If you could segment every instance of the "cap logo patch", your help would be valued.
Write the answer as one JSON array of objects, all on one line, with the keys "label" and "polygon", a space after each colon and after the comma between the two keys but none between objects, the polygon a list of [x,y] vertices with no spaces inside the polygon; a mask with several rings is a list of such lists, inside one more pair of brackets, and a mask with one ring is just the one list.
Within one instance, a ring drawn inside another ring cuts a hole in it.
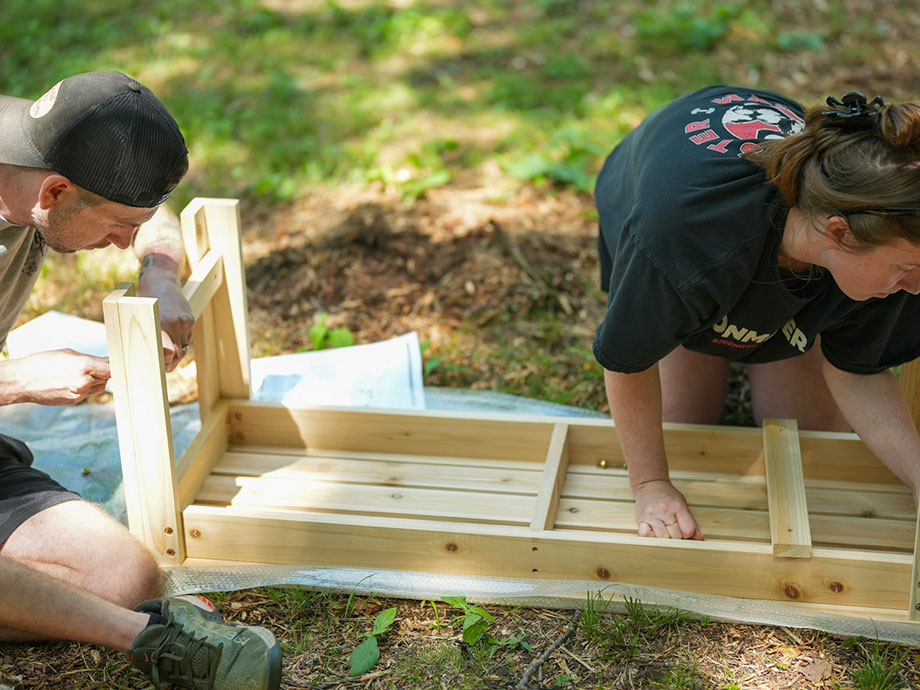
[{"label": "cap logo patch", "polygon": [[33,103],[29,111],[32,118],[37,119],[42,117],[50,111],[56,100],[61,82],[59,82]]}]

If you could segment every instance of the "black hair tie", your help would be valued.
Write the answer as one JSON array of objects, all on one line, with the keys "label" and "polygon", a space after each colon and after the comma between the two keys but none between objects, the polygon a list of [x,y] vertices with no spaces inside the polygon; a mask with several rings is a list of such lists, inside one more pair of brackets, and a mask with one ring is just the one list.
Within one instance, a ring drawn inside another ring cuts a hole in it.
[{"label": "black hair tie", "polygon": [[846,111],[836,110],[823,111],[822,114],[836,119],[842,124],[851,124],[857,126],[869,125],[878,116],[880,107],[884,105],[883,97],[877,95],[869,102],[861,92],[854,91],[845,93],[841,101],[830,95],[826,100],[828,105],[837,108],[846,108]]}]

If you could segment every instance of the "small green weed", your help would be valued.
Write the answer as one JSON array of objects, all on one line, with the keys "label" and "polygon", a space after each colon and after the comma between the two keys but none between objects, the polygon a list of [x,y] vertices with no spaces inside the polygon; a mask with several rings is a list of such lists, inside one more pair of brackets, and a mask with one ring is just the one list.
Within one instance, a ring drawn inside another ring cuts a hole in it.
[{"label": "small green weed", "polygon": [[654,679],[650,679],[648,687],[654,690],[696,690],[702,687],[700,678],[696,668],[691,665],[691,667],[677,666],[673,667]]},{"label": "small green weed", "polygon": [[331,329],[325,324],[328,317],[327,312],[322,312],[317,315],[316,321],[310,328],[308,334],[315,350],[350,346],[354,344],[354,337],[350,330],[342,327]]},{"label": "small green weed", "polygon": [[359,676],[366,672],[376,664],[380,657],[380,653],[377,638],[386,633],[395,621],[397,607],[392,607],[379,612],[375,618],[371,632],[365,634],[366,639],[352,652],[349,661],[349,676]]},{"label": "small green weed", "polygon": [[606,637],[607,631],[604,624],[611,601],[603,596],[603,589],[599,592],[588,592],[586,603],[582,608],[580,622],[580,629],[583,635],[587,636],[589,639],[600,640]]},{"label": "small green weed", "polygon": [[489,612],[478,606],[467,603],[465,597],[441,597],[444,602],[463,611],[462,622],[462,642],[472,645],[479,641],[489,628],[491,622],[497,620]]},{"label": "small green weed", "polygon": [[606,658],[621,659],[632,659],[648,639],[661,635],[680,634],[683,625],[691,623],[704,624],[708,623],[708,618],[700,618],[677,609],[652,607],[644,605],[637,599],[626,597],[624,603],[626,610],[625,616],[607,616],[608,603],[600,593],[590,596],[582,611],[582,633],[599,644],[602,653]]},{"label": "small green weed", "polygon": [[902,686],[901,681],[894,676],[898,668],[908,653],[908,649],[902,653],[894,646],[880,644],[876,642],[869,647],[863,647],[865,658],[852,672],[852,676],[860,690],[893,690]]}]

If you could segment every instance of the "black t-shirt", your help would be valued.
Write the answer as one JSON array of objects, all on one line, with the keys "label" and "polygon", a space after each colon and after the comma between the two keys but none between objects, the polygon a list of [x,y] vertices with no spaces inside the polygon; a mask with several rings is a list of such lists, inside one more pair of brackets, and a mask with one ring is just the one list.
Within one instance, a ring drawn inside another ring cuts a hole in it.
[{"label": "black t-shirt", "polygon": [[802,105],[772,92],[715,85],[683,96],[653,113],[610,154],[598,178],[595,192],[601,229],[599,241],[602,286],[608,291],[608,308],[594,338],[594,357],[608,370],[629,373],[647,369],[678,346],[751,364],[774,361],[805,353],[820,333],[823,353],[834,366],[855,373],[874,373],[920,356],[920,298],[902,291],[886,298],[857,302],[843,295],[830,274],[817,268],[808,276],[799,276],[778,268],[777,257],[787,210],[760,167],[740,156],[762,140],[798,133],[804,126]]}]

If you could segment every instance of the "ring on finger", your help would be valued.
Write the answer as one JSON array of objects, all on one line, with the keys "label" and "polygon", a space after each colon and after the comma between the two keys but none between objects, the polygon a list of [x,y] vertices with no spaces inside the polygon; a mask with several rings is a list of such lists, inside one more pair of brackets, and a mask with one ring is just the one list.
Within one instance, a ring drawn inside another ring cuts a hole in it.
[{"label": "ring on finger", "polygon": [[679,521],[675,520],[674,521],[666,523],[663,524],[667,527],[669,527],[677,524],[677,522]]}]

